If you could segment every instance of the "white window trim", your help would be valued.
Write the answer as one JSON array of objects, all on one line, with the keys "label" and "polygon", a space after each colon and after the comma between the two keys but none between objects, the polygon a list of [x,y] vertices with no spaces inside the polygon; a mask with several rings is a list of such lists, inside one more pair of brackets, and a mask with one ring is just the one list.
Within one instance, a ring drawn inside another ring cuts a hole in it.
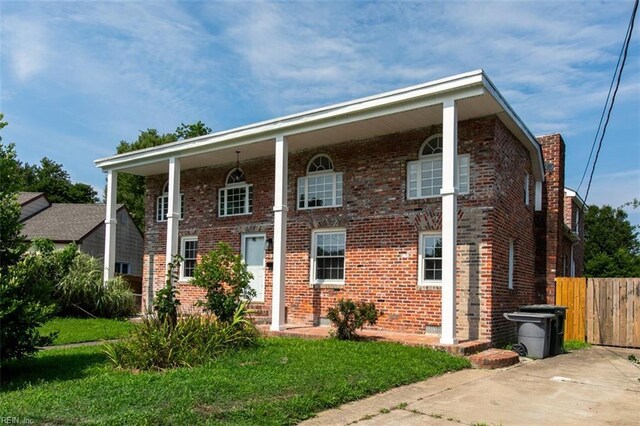
[{"label": "white window trim", "polygon": [[320,280],[316,279],[316,238],[318,234],[333,233],[343,233],[345,237],[345,250],[344,257],[343,276],[346,277],[347,263],[346,238],[346,228],[323,228],[319,229],[314,229],[311,236],[310,257],[310,285],[345,285],[345,278],[341,280]]},{"label": "white window trim", "polygon": [[[184,282],[191,281],[193,277],[184,277],[184,271],[185,270],[184,265],[185,256],[186,242],[191,241],[198,241],[198,236],[186,236],[181,238],[180,247],[180,254],[183,259],[180,265],[179,281]],[[197,258],[197,250],[196,252],[196,260]]]},{"label": "white window trim", "polygon": [[527,172],[525,175],[524,184],[524,201],[526,206],[530,206],[530,188],[529,190],[530,182],[530,176]]},{"label": "white window trim", "polygon": [[514,264],[515,260],[514,251],[515,253],[514,240],[509,238],[508,255],[508,289],[514,289]]},{"label": "white window trim", "polygon": [[425,231],[419,233],[418,256],[418,287],[442,287],[442,280],[427,280],[423,279],[424,263],[425,260],[424,255],[424,236],[439,236],[442,240],[442,233],[439,231]]},{"label": "white window trim", "polygon": [[[240,183],[228,184],[218,190],[218,217],[227,217],[240,216],[251,215],[253,212],[250,203],[249,191],[253,186],[253,184]],[[231,189],[242,188],[246,188],[245,203],[245,213],[227,214],[220,214],[227,211],[226,205],[228,200],[227,190]],[[225,205],[221,213],[221,207],[222,193],[225,192],[224,201]]]},{"label": "white window trim", "polygon": [[[158,215],[160,200],[166,197],[168,199],[168,193],[166,192],[156,198],[156,208],[155,212],[156,222],[166,222],[167,220],[168,211],[163,214],[164,219],[158,219]],[[179,220],[183,220],[184,216],[183,214],[184,206],[184,193],[180,193],[180,216]],[[164,209],[164,202],[162,202],[163,207]],[[168,206],[168,200],[167,204]]]},{"label": "white window trim", "polygon": [[[421,193],[422,189],[420,183],[420,178],[422,166],[422,163],[429,161],[437,160],[438,158],[442,159],[442,154],[429,154],[431,155],[422,156],[417,160],[407,162],[406,171],[406,196],[408,200],[428,199],[435,198],[441,198],[441,194],[439,193],[431,195],[422,195]],[[460,160],[457,161],[456,179],[456,183],[458,191],[458,195],[466,195],[470,194],[471,185],[471,181],[470,177],[471,167],[470,154],[459,154],[457,158],[467,158],[469,166],[469,180],[467,183],[467,190],[463,192],[459,191],[460,186],[459,182],[460,168]],[[410,175],[409,170],[410,166],[415,164],[418,165],[418,175],[417,196],[410,196]],[[422,151],[422,147],[420,151]]]},{"label": "white window trim", "polygon": [[[300,197],[301,195],[299,190],[296,199],[296,205],[298,210],[308,210],[328,208],[342,207],[342,202],[337,203],[337,176],[341,176],[344,188],[344,178],[342,172],[326,171],[320,171],[318,172],[308,172],[306,176],[299,177],[297,188],[299,189],[300,185],[300,181],[304,181],[304,188],[303,193],[305,196],[305,207],[300,207]],[[309,199],[308,194],[308,179],[311,177],[321,176],[324,175],[331,175],[333,179],[332,204],[323,206],[308,206]],[[344,190],[342,198],[344,200]]]}]

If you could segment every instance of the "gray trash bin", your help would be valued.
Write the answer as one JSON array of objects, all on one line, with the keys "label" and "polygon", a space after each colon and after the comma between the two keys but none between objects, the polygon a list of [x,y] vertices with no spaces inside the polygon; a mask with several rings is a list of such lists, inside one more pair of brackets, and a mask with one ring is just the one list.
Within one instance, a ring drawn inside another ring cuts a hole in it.
[{"label": "gray trash bin", "polygon": [[536,305],[527,305],[519,307],[521,312],[549,313],[555,316],[551,323],[551,330],[549,334],[550,346],[549,351],[549,355],[552,356],[558,355],[564,353],[564,327],[567,307],[547,304],[540,304]]},{"label": "gray trash bin", "polygon": [[505,313],[504,317],[509,320],[517,323],[518,331],[518,343],[524,347],[524,351],[523,355],[532,358],[544,358],[548,356],[550,343],[549,335],[551,326],[551,322],[555,315],[546,313],[512,312],[514,313]]}]

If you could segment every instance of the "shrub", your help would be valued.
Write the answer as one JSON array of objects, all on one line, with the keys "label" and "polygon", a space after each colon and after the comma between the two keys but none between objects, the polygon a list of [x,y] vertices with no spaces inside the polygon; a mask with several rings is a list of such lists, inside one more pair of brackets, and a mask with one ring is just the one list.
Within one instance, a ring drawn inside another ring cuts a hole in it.
[{"label": "shrub", "polygon": [[48,281],[40,278],[42,259],[38,256],[28,255],[16,264],[9,267],[4,272],[0,271],[0,361],[4,362],[13,358],[20,358],[31,355],[37,351],[39,346],[44,346],[52,343],[55,334],[43,335],[39,334],[39,327],[55,313],[56,306],[51,299],[51,288]]},{"label": "shrub", "polygon": [[376,309],[374,302],[355,302],[349,299],[340,299],[335,307],[329,309],[327,317],[332,322],[336,329],[332,334],[337,338],[341,340],[352,340],[357,338],[356,329],[362,329],[365,324],[375,325],[379,317],[382,313]]},{"label": "shrub", "polygon": [[255,291],[248,285],[253,277],[247,270],[245,264],[240,255],[235,253],[227,243],[219,242],[215,250],[204,255],[195,269],[192,284],[207,289],[205,301],[199,301],[198,306],[203,306],[206,311],[215,314],[222,322],[228,322],[232,320],[235,313],[243,300],[247,301],[255,296]]},{"label": "shrub", "polygon": [[60,280],[55,289],[55,295],[63,314],[73,315],[86,314],[105,318],[122,317],[134,314],[136,309],[134,295],[127,282],[119,276],[105,283],[103,282],[102,265],[100,261],[84,253],[78,253],[73,259],[66,275]]},{"label": "shrub", "polygon": [[180,255],[174,255],[173,260],[167,265],[168,269],[167,278],[165,287],[161,289],[157,292],[153,302],[153,308],[157,315],[160,322],[167,322],[170,327],[176,326],[178,315],[178,309],[180,302],[176,295],[180,294],[173,284],[178,279],[178,269],[182,259]]},{"label": "shrub", "polygon": [[252,322],[247,319],[246,302],[240,304],[230,322],[223,322],[214,316],[185,315],[180,317],[172,328],[169,321],[161,321],[157,315],[150,315],[144,318],[141,324],[133,330],[129,338],[125,341],[105,346],[105,352],[112,363],[118,368],[140,370],[161,370],[178,367],[193,367],[215,358],[225,351],[247,347],[255,344],[259,333]]}]

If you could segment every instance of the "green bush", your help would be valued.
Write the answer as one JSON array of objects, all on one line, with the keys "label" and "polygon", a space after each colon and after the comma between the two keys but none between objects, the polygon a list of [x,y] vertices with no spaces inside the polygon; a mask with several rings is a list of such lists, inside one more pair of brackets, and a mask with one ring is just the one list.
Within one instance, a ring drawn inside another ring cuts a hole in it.
[{"label": "green bush", "polygon": [[252,322],[247,318],[246,303],[241,303],[230,322],[223,322],[214,316],[185,315],[179,318],[174,327],[167,321],[161,321],[157,315],[149,315],[136,327],[127,340],[105,346],[105,353],[116,368],[139,370],[162,370],[178,367],[192,367],[214,359],[225,351],[252,346],[257,342],[258,332]]},{"label": "green bush", "polygon": [[329,309],[327,317],[332,322],[336,329],[332,334],[337,338],[341,340],[352,340],[357,338],[356,329],[362,329],[365,324],[375,325],[379,317],[382,313],[377,310],[373,302],[355,302],[349,299],[340,299],[335,307]]},{"label": "green bush", "polygon": [[242,302],[250,300],[255,295],[255,291],[250,286],[250,280],[254,277],[248,271],[242,257],[233,250],[227,243],[219,242],[216,249],[204,255],[200,263],[196,266],[191,284],[201,287],[207,290],[205,301],[201,301],[197,304],[203,307],[206,311],[215,314],[222,322],[228,322],[232,320],[236,311]]},{"label": "green bush", "polygon": [[0,271],[0,359],[3,362],[13,358],[20,358],[31,355],[37,351],[39,346],[45,346],[51,344],[56,334],[41,335],[38,328],[47,320],[53,316],[56,310],[56,305],[51,299],[52,290],[49,281],[41,278],[42,257],[34,255],[28,255],[19,262],[6,268],[6,272]]},{"label": "green bush", "polygon": [[178,316],[178,307],[180,306],[180,302],[178,298],[179,291],[175,288],[173,283],[178,279],[178,269],[183,257],[179,255],[174,255],[173,260],[167,265],[168,269],[166,283],[165,287],[161,289],[157,292],[153,302],[153,310],[158,314],[158,319],[162,322],[168,322],[169,326],[172,327],[176,325]]},{"label": "green bush", "polygon": [[119,276],[105,283],[103,281],[103,266],[99,260],[83,253],[78,253],[73,259],[66,275],[60,280],[55,289],[55,296],[61,308],[63,314],[76,316],[86,314],[107,318],[122,317],[134,314],[136,310],[134,295],[127,282]]}]

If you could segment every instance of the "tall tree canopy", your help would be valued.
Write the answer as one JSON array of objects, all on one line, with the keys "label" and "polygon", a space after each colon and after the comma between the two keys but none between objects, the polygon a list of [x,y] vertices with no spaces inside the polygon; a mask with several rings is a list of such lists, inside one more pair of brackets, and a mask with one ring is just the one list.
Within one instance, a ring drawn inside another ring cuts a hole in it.
[{"label": "tall tree canopy", "polygon": [[[134,142],[121,141],[117,147],[117,154],[158,146],[180,140],[205,135],[213,131],[200,121],[192,124],[187,124],[181,123],[173,133],[160,134],[156,129],[149,129],[140,132],[140,134]],[[142,229],[144,229],[144,221],[145,207],[144,209],[145,179],[141,176],[137,176],[125,173],[120,173],[118,177],[118,184],[117,201],[126,205],[135,223]]]},{"label": "tall tree canopy", "polygon": [[636,229],[627,219],[627,213],[621,208],[614,208],[607,205],[601,206],[589,206],[585,216],[585,275],[592,277],[640,277],[640,243]]}]

